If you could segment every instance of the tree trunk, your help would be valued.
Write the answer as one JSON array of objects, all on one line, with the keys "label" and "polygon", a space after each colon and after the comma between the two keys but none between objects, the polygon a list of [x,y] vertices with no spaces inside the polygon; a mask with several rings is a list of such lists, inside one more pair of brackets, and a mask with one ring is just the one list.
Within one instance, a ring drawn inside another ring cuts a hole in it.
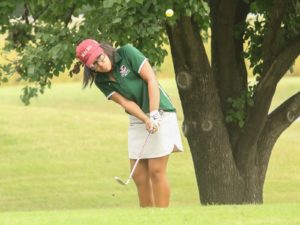
[{"label": "tree trunk", "polygon": [[[224,120],[218,93],[206,53],[199,33],[199,29],[195,26],[190,18],[184,17],[178,22],[176,26],[171,27],[167,25],[167,29],[173,58],[177,84],[184,114],[183,132],[187,138],[191,150],[199,189],[200,199],[202,204],[240,204],[245,202],[246,185],[251,182],[246,182],[237,169],[233,156],[230,142]],[[258,185],[252,185],[250,189]],[[249,175],[249,179],[254,178]]]},{"label": "tree trunk", "polygon": [[[175,70],[177,86],[178,88],[184,115],[183,131],[188,141],[192,155],[199,191],[200,199],[202,204],[227,204],[258,203],[262,202],[262,186],[257,178],[257,171],[254,166],[251,171],[251,175],[241,174],[238,170],[232,152],[232,148],[224,121],[223,114],[215,82],[203,44],[201,37],[196,26],[190,18],[186,17],[180,19],[176,25],[172,27],[167,25],[167,31],[170,43]],[[192,103],[194,107],[190,107]]]},{"label": "tree trunk", "polygon": [[[279,136],[300,114],[300,93],[296,94],[284,103],[275,112],[268,115],[270,106],[277,84],[300,53],[300,35],[274,55],[267,51],[263,55],[269,59],[263,75],[256,89],[253,97],[254,107],[245,107],[244,112],[246,116],[243,127],[225,123],[224,119],[231,106],[227,104],[227,98],[239,98],[243,92],[247,92],[247,73],[243,56],[244,52],[243,47],[243,31],[237,36],[234,28],[244,22],[249,12],[249,5],[246,1],[230,0],[221,0],[217,1],[209,1],[211,11],[212,65],[210,65],[200,34],[200,29],[191,17],[180,17],[173,26],[166,24],[166,29],[170,44],[177,85],[184,115],[183,132],[188,141],[195,169],[201,204],[236,204],[263,203],[263,188],[266,172],[273,147]],[[280,24],[281,15],[274,13],[273,25]],[[279,4],[287,4],[282,0],[275,0]]]}]

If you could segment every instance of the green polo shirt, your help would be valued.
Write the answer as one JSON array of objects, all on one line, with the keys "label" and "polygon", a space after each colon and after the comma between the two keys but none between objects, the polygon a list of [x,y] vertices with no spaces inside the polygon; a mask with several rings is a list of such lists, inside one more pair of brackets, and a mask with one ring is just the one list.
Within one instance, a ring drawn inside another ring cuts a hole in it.
[{"label": "green polo shirt", "polygon": [[[137,103],[144,113],[149,113],[149,99],[148,88],[146,83],[141,77],[139,73],[142,67],[147,59],[140,51],[131,45],[127,44],[117,49],[117,53],[115,57],[113,73],[116,81],[110,81],[107,73],[97,73],[95,80],[96,85],[103,93],[108,99],[116,92],[119,93],[126,98]],[[159,84],[160,95],[160,99],[159,110],[170,111],[175,111],[175,109],[171,102],[169,97]]]}]

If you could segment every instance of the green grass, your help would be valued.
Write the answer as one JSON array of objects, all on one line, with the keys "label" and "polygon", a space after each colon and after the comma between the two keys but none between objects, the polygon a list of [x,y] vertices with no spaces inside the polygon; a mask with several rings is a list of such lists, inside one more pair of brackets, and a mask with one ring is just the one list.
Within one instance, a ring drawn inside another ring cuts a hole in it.
[{"label": "green grass", "polygon": [[[32,106],[24,107],[18,98],[20,87],[12,86],[0,89],[0,122],[2,128],[0,132],[0,178],[1,194],[0,210],[37,210],[112,207],[132,207],[137,205],[137,200],[135,188],[133,184],[125,188],[119,185],[112,178],[117,175],[125,178],[129,172],[127,153],[127,126],[128,120],[127,116],[120,107],[106,100],[96,88],[82,90],[79,83],[55,84],[53,89],[32,102]],[[185,141],[186,151],[182,154],[174,154],[169,166],[170,171],[176,171],[170,174],[171,183],[173,187],[173,204],[198,204],[198,197],[191,158]],[[182,186],[176,185],[187,173],[190,178],[184,181],[185,188],[182,192]],[[172,82],[167,81],[165,86],[174,94],[175,87],[170,88]],[[179,104],[178,99],[175,104]],[[189,192],[188,196],[185,191]]]},{"label": "green grass", "polygon": [[84,224],[93,225],[105,225],[126,224],[135,225],[146,224],[150,225],[154,224],[175,225],[192,225],[196,224],[215,225],[275,225],[296,225],[300,223],[299,211],[300,209],[300,204],[273,204],[275,205],[251,206],[212,206],[206,207],[200,206],[160,209],[108,208],[100,209],[78,210],[47,211],[23,212],[14,212],[0,213],[0,217],[1,225],[21,225],[25,224],[36,225],[51,225],[55,224],[64,225],[80,225]]},{"label": "green grass", "polygon": [[[300,165],[299,138],[300,122],[296,122],[281,136],[276,145],[270,163],[265,185],[264,200],[266,204],[262,206],[226,206],[204,207],[199,206],[199,199],[191,157],[186,140],[184,139],[185,152],[173,154],[170,159],[169,168],[169,176],[172,189],[171,207],[165,210],[153,209],[139,209],[134,184],[123,187],[116,183],[113,178],[116,175],[124,178],[128,176],[129,170],[127,155],[127,116],[120,107],[106,100],[96,88],[82,90],[80,83],[53,84],[52,89],[33,101],[31,106],[24,107],[19,99],[21,86],[0,87],[0,212],[0,225],[27,224],[130,224],[156,224],[160,222],[167,224],[197,224],[228,224],[299,224],[300,191]],[[300,78],[287,78],[279,85],[272,108],[300,89]],[[161,83],[170,95],[178,109],[180,125],[183,118],[175,82],[165,78]]]}]

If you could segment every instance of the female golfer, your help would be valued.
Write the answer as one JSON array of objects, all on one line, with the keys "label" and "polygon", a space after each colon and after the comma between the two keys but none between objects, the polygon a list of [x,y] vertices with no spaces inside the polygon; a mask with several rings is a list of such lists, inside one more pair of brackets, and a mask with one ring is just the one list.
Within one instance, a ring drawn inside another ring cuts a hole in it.
[{"label": "female golfer", "polygon": [[169,97],[159,84],[147,58],[138,50],[131,45],[128,44],[116,49],[109,45],[90,39],[85,39],[76,47],[76,57],[85,65],[84,70],[84,75],[83,86],[92,85],[93,81],[107,98],[121,105],[129,115],[128,144],[128,151],[131,167],[133,166],[140,153],[142,147],[149,132],[151,133],[148,141],[145,146],[139,162],[133,175],[133,179],[136,185],[141,207],[167,207],[169,203],[170,193],[170,189],[166,173],[169,154],[176,151],[183,151],[181,139],[174,106],[173,106]]}]

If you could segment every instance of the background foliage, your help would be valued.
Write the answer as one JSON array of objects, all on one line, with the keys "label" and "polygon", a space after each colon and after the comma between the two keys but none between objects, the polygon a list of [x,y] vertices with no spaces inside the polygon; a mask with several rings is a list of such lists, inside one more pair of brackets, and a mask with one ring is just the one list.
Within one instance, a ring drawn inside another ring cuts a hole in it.
[{"label": "background foliage", "polygon": [[[159,68],[167,54],[165,46],[169,43],[164,29],[166,23],[173,24],[182,16],[192,16],[197,23],[205,40],[209,37],[208,29],[210,25],[209,16],[210,9],[206,1],[190,0],[171,0],[161,1],[155,0],[151,1],[137,0],[103,0],[99,1],[69,0],[65,1],[51,0],[12,0],[0,2],[1,13],[0,18],[0,32],[6,36],[7,41],[5,47],[7,51],[14,50],[18,56],[9,59],[8,63],[0,65],[0,83],[7,82],[10,77],[17,73],[27,84],[23,90],[21,98],[25,104],[29,104],[32,97],[36,97],[40,93],[44,93],[46,87],[50,87],[52,78],[68,70],[71,76],[79,71],[79,63],[73,69],[75,54],[75,47],[78,42],[87,37],[110,43],[116,47],[127,43],[131,43],[141,50],[150,60],[153,66]],[[252,15],[250,19],[236,27],[236,35],[245,30],[244,40],[248,43],[245,57],[250,62],[249,66],[255,76],[260,77],[262,68],[261,55],[261,43],[269,17],[268,11],[272,4],[271,0],[265,1],[258,0],[252,1],[251,8]],[[285,43],[294,39],[299,33],[299,14],[300,4],[297,0],[289,6],[291,13],[284,18],[282,31],[279,38]],[[165,11],[171,7],[175,13],[173,17],[169,18],[165,17]],[[6,58],[7,53],[2,53]]]}]

